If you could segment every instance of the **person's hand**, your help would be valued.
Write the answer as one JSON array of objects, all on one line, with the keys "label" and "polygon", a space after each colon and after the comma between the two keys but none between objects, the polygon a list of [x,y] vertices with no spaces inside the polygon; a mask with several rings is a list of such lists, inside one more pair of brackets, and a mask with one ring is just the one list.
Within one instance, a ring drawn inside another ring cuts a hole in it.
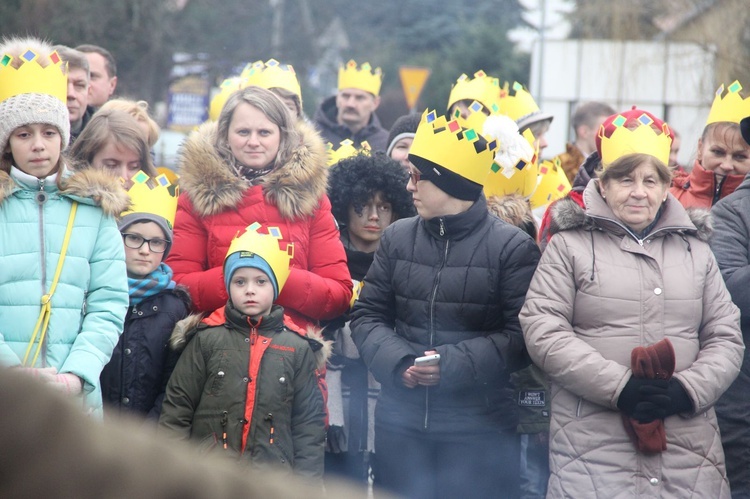
[{"label": "person's hand", "polygon": [[676,379],[672,378],[667,383],[666,390],[649,386],[645,386],[640,389],[645,401],[657,407],[663,414],[662,418],[677,414],[681,412],[693,411],[693,404],[683,386]]},{"label": "person's hand", "polygon": [[[440,364],[438,361],[438,364],[430,366],[412,366],[407,369],[405,373],[409,373],[411,379],[415,380],[417,385],[428,386],[435,386],[439,384],[440,380]],[[425,355],[432,355],[438,352],[431,350],[429,351],[425,351]]]},{"label": "person's hand", "polygon": [[326,452],[337,454],[347,451],[347,441],[343,426],[330,425],[328,430],[326,440]]},{"label": "person's hand", "polygon": [[636,378],[631,376],[622,391],[617,402],[617,407],[629,416],[634,417],[637,405],[644,402],[651,404],[640,408],[642,418],[646,414],[653,415],[654,408],[651,405],[660,405],[653,398],[663,395],[667,395],[668,380]]},{"label": "person's hand", "polygon": [[70,373],[55,374],[50,382],[52,387],[59,390],[67,395],[77,395],[81,393],[83,388],[83,383],[80,377]]},{"label": "person's hand", "polygon": [[410,371],[411,367],[405,370],[401,375],[401,379],[404,385],[408,388],[414,388],[418,385],[416,378],[415,379]]}]

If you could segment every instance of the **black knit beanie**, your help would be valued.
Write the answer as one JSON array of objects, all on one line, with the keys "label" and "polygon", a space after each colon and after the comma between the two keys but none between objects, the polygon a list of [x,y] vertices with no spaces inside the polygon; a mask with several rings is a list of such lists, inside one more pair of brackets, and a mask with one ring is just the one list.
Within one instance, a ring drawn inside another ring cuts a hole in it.
[{"label": "black knit beanie", "polygon": [[420,171],[422,180],[426,180],[430,181],[443,191],[455,198],[468,201],[476,201],[482,192],[483,186],[472,181],[452,171],[424,158],[409,153],[409,159],[414,166]]},{"label": "black knit beanie", "polygon": [[403,138],[413,138],[421,120],[421,114],[408,114],[400,117],[396,120],[390,130],[387,142],[387,148],[386,153],[389,157],[396,143]]}]

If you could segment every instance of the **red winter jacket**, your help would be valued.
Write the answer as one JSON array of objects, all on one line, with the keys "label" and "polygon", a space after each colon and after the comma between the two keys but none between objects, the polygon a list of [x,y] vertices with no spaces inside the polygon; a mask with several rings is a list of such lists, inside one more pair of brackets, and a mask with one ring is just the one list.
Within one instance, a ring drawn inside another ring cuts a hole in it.
[{"label": "red winter jacket", "polygon": [[213,145],[217,124],[207,122],[189,137],[184,147],[180,183],[182,191],[178,204],[172,248],[167,262],[173,270],[176,282],[188,286],[196,311],[209,312],[224,306],[227,300],[222,268],[231,241],[240,230],[257,221],[265,227],[279,227],[284,242],[294,242],[294,254],[291,273],[277,301],[286,311],[290,319],[303,330],[321,320],[337,317],[348,309],[352,291],[352,286],[344,251],[325,191],[327,180],[326,154],[321,140],[308,125],[298,124],[303,140],[288,162],[265,176],[258,185],[250,186],[217,154]]},{"label": "red winter jacket", "polygon": [[673,180],[673,184],[670,191],[680,202],[686,208],[704,208],[709,209],[719,200],[734,192],[744,179],[744,175],[726,175],[717,184],[717,178],[714,172],[705,170],[696,159],[691,173],[677,174]]}]

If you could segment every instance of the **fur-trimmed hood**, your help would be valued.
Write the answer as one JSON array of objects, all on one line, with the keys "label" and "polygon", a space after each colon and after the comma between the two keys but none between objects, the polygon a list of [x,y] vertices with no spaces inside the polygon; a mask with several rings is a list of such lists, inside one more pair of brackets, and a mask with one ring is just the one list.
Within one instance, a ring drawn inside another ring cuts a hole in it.
[{"label": "fur-trimmed hood", "polygon": [[[206,318],[204,314],[192,314],[187,317],[177,322],[174,328],[169,341],[170,348],[175,351],[181,352],[194,337],[199,330],[214,324],[209,324],[205,321],[211,320]],[[333,348],[333,341],[324,338],[322,329],[309,326],[304,336],[299,331],[292,329],[292,330],[304,337],[310,345],[315,355],[316,366],[319,370],[325,367],[327,360],[331,357]]]},{"label": "fur-trimmed hood", "polygon": [[[59,191],[60,195],[101,207],[105,214],[117,217],[129,207],[130,201],[129,197],[119,181],[106,172],[95,169],[88,169],[80,171],[76,171],[65,177],[62,183],[63,188]],[[20,187],[7,172],[0,171],[0,204],[16,190]]]},{"label": "fur-trimmed hood", "polygon": [[[600,194],[597,179],[589,183],[584,192],[585,209],[573,200],[567,197],[556,202],[552,207],[550,230],[551,234],[569,230],[581,229],[590,230],[597,228],[606,230],[614,225],[618,221],[614,214]],[[712,217],[708,210],[697,208],[685,210],[673,195],[668,194],[667,200],[663,203],[661,214],[656,226],[652,229],[652,233],[661,229],[665,229],[671,232],[677,232],[690,234],[707,243],[713,229]]]},{"label": "fur-trimmed hood", "polygon": [[[202,125],[188,137],[183,147],[180,174],[180,187],[187,195],[199,215],[206,216],[218,214],[239,204],[250,185],[236,174],[233,168],[223,160],[214,147],[218,124],[211,122]],[[295,220],[311,215],[317,207],[320,199],[326,192],[328,172],[325,147],[318,133],[308,124],[298,121],[295,126],[301,137],[300,144],[294,150],[288,162],[264,176],[260,181],[267,202],[274,204],[286,219]]]}]

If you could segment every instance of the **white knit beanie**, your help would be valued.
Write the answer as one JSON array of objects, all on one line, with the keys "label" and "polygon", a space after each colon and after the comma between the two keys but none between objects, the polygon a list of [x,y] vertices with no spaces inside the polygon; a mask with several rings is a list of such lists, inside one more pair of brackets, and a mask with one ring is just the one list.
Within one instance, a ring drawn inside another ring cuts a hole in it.
[{"label": "white knit beanie", "polygon": [[62,138],[62,149],[66,148],[70,139],[70,126],[68,110],[65,104],[58,99],[48,94],[29,93],[21,94],[11,97],[0,103],[0,142],[4,150],[11,134],[15,129],[21,126],[38,123],[53,125],[58,128]]}]

